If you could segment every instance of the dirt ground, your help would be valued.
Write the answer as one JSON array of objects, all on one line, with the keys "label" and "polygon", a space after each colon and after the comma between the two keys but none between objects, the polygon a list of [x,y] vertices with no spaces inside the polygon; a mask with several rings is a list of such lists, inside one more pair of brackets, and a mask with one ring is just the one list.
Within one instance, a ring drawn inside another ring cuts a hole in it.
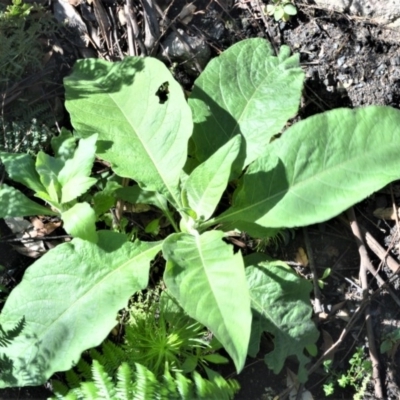
[{"label": "dirt ground", "polygon": [[[261,13],[261,0],[174,0],[160,0],[157,4],[164,16],[155,18],[160,29],[151,53],[160,56],[173,66],[175,75],[185,89],[189,90],[199,72],[211,58],[238,41],[252,37],[265,37],[277,50],[283,44],[289,45],[293,52],[300,53],[302,67],[307,75],[299,119],[324,111],[340,107],[355,107],[375,104],[388,105],[399,108],[400,92],[400,34],[361,18],[321,9],[310,2],[295,2],[299,13],[288,22],[277,22]],[[331,271],[319,296],[322,312],[314,317],[321,333],[318,348],[320,354],[335,343],[346,329],[347,335],[332,354],[332,366],[339,374],[349,368],[348,362],[357,347],[363,347],[367,359],[372,337],[367,338],[364,312],[357,312],[358,307],[363,305],[359,279],[360,257],[354,236],[345,217],[325,223],[289,232],[286,241],[281,243],[278,249],[270,248],[272,255],[288,262],[303,276],[312,280],[310,267],[299,261],[300,248],[305,250],[319,277],[330,267]],[[400,355],[396,347],[389,356],[380,354],[379,347],[385,335],[400,326],[400,284],[393,270],[398,263],[399,223],[394,219],[377,217],[377,209],[396,209],[400,199],[400,185],[395,183],[355,206],[355,213],[359,224],[375,242],[368,250],[369,258],[385,284],[380,290],[376,279],[369,274],[370,289],[375,292],[369,307],[374,336],[372,340],[378,349],[379,363],[379,375],[385,399],[400,399],[400,375],[397,371]],[[242,374],[236,376],[232,366],[223,369],[224,376],[233,377],[239,381],[242,388],[236,399],[244,400],[268,400],[287,393],[289,371],[296,371],[296,363],[291,359],[280,375],[275,375],[266,369],[261,353],[258,359],[249,359]],[[66,74],[76,58],[101,53],[105,58],[118,59],[118,51],[111,55],[104,42],[97,48],[89,44],[89,51],[79,40],[79,34],[71,27],[55,39],[64,51],[62,56],[56,55],[53,68],[60,70],[61,63]],[[352,399],[356,391],[351,388],[336,388],[333,396],[327,397],[321,389],[327,378],[320,366],[310,377],[309,381],[297,390],[297,399]],[[163,45],[172,33],[184,36],[190,42],[195,35],[201,43],[196,54],[163,54]],[[1,391],[0,399],[47,398],[48,392],[38,393],[29,389]],[[73,8],[86,22],[92,14],[91,25],[97,26],[92,7],[83,4]],[[144,18],[146,14],[138,1],[135,5],[140,32],[144,32]],[[382,262],[376,247],[376,243],[393,257],[391,266]],[[104,7],[116,14],[123,2],[103,0]],[[363,399],[375,399],[375,385],[371,379]],[[120,27],[117,31],[123,53],[128,50],[123,34],[124,28]],[[18,257],[10,246],[0,249],[2,256]],[[60,83],[62,76],[55,74],[54,81]],[[303,390],[308,390],[312,397],[307,397]],[[265,337],[266,348],[270,341]],[[59,123],[69,123],[66,118]],[[9,271],[14,267],[6,265]],[[296,398],[294,390],[291,399]]]}]

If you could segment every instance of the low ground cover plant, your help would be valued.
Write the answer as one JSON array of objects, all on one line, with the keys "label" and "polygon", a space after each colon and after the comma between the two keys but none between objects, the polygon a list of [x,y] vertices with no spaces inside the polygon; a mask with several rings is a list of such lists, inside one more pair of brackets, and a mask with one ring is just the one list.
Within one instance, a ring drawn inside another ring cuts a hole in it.
[{"label": "low ground cover plant", "polygon": [[[0,153],[9,176],[32,189],[32,181],[54,194],[51,199],[41,196],[51,207],[50,212],[60,215],[79,204],[86,204],[76,219],[87,222],[89,235],[78,233],[71,242],[57,246],[29,267],[20,283],[10,294],[0,316],[0,324],[5,330],[11,329],[23,318],[25,323],[23,331],[6,348],[0,348],[1,360],[9,373],[0,375],[0,387],[42,384],[56,371],[66,371],[78,361],[82,352],[103,342],[114,326],[117,312],[126,306],[130,296],[148,286],[150,263],[160,251],[166,263],[163,279],[168,291],[188,315],[209,329],[231,357],[239,373],[247,355],[258,355],[261,336],[265,330],[273,336],[274,350],[265,355],[265,362],[276,374],[281,370],[287,357],[295,354],[299,362],[299,380],[307,380],[307,351],[314,355],[318,331],[311,320],[310,283],[296,275],[285,263],[271,259],[259,252],[245,257],[226,240],[233,231],[244,231],[253,237],[262,238],[274,235],[281,229],[318,223],[333,217],[400,176],[399,141],[400,112],[394,108],[373,106],[354,110],[338,109],[313,116],[284,129],[298,110],[304,81],[298,55],[291,55],[284,45],[277,56],[265,39],[250,39],[236,44],[212,61],[196,81],[188,101],[179,85],[165,66],[154,58],[128,57],[117,64],[90,58],[78,61],[71,75],[65,79],[66,105],[75,131],[58,139],[54,157],[38,155],[35,161],[24,161],[24,172],[29,178],[17,178],[22,156]],[[169,223],[170,234],[155,236],[154,241],[142,241],[136,234],[133,242],[125,231],[95,230],[95,220],[86,215],[100,217],[95,196],[81,199],[90,187],[88,173],[73,167],[82,143],[96,141],[94,154],[110,165],[116,176],[124,179],[106,187],[103,198],[149,204],[159,209]],[[32,215],[39,211],[23,212],[18,202],[22,195],[9,196],[10,186],[1,185],[0,204],[4,216]],[[80,189],[58,207],[65,186],[74,179]],[[67,143],[80,139],[76,150],[65,153],[58,151]]]}]

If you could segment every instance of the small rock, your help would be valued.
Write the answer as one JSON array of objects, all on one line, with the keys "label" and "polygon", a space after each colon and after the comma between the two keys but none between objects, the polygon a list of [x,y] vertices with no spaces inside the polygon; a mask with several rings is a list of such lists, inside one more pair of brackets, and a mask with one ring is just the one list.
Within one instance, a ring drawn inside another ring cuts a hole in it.
[{"label": "small rock", "polygon": [[207,43],[202,38],[194,36],[188,36],[182,29],[177,29],[178,33],[172,32],[161,44],[162,51],[159,55],[162,60],[182,63],[184,61],[184,67],[186,72],[191,75],[198,75],[204,67],[205,67],[211,56],[211,51]]}]

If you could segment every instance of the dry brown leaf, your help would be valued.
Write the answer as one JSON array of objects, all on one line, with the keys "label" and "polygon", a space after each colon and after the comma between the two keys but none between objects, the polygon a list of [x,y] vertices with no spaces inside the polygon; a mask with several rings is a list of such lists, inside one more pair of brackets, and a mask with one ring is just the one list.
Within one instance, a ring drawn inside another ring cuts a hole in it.
[{"label": "dry brown leaf", "polygon": [[[380,208],[376,209],[373,213],[374,216],[381,219],[392,220],[396,220],[396,214],[392,207],[390,208]],[[400,209],[398,209],[397,212],[397,217],[400,217],[400,213],[399,211]]]},{"label": "dry brown leaf", "polygon": [[[326,331],[322,329],[322,339],[323,337],[322,352],[324,353],[332,347],[334,343],[333,340],[332,336]],[[325,360],[332,360],[333,362],[334,358],[335,350],[334,350],[323,359]]]},{"label": "dry brown leaf", "polygon": [[295,259],[295,261],[304,267],[307,267],[309,263],[309,261],[307,255],[305,251],[302,247],[299,247],[296,254]]},{"label": "dry brown leaf", "polygon": [[190,4],[186,4],[182,9],[180,13],[179,12],[178,20],[182,23],[186,25],[191,22],[191,21],[196,10],[196,6],[194,6],[191,2]]},{"label": "dry brown leaf", "polygon": [[298,392],[300,385],[296,374],[295,374],[288,368],[286,368],[287,376],[286,382],[287,384],[287,388],[292,387],[292,389],[289,394],[289,399],[292,400],[300,399],[301,400],[313,400],[313,397],[311,393],[307,390],[303,389],[299,396],[298,397]]}]

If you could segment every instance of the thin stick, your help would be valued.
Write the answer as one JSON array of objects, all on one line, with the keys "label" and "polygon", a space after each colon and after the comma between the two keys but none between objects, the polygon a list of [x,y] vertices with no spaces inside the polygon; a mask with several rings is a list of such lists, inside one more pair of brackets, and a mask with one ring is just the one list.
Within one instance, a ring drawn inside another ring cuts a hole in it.
[{"label": "thin stick", "polygon": [[308,232],[307,227],[302,228],[303,233],[305,245],[311,271],[313,275],[314,300],[314,313],[319,314],[323,311],[321,304],[321,293],[319,285],[317,271],[314,260],[313,252]]},{"label": "thin stick", "polygon": [[352,230],[357,244],[360,256],[360,279],[363,290],[363,297],[367,302],[365,309],[365,315],[370,358],[372,362],[373,376],[375,392],[375,396],[380,399],[383,398],[383,391],[380,376],[380,366],[378,354],[375,343],[372,324],[368,294],[367,266],[372,267],[361,233],[360,228],[359,228],[353,208],[350,208],[347,212],[350,224]]}]

